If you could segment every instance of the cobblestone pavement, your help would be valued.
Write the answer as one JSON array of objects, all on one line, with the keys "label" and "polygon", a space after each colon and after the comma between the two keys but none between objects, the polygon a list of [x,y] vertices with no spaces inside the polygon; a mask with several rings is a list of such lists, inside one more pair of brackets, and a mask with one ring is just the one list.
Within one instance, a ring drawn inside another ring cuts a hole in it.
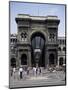
[{"label": "cobblestone pavement", "polygon": [[62,71],[56,71],[51,73],[47,71],[44,72],[40,75],[38,75],[34,76],[31,72],[30,75],[22,77],[24,78],[22,79],[20,79],[18,75],[17,76],[17,72],[14,78],[13,76],[11,77],[10,78],[10,88],[19,87],[24,87],[37,86],[42,86],[55,85],[65,85],[65,73]]}]

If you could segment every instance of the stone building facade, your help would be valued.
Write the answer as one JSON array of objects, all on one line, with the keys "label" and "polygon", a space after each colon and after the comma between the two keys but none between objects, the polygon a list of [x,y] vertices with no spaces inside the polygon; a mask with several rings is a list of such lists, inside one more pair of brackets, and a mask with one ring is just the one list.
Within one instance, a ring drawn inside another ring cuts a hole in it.
[{"label": "stone building facade", "polygon": [[[10,47],[15,47],[11,49],[10,50],[10,64],[13,68],[15,66],[17,67],[22,65],[23,66],[30,66],[28,67],[36,66],[45,67],[53,65],[55,66],[57,65],[61,65],[66,62],[64,62],[60,64],[60,62],[59,58],[62,56],[66,57],[65,56],[65,51],[63,56],[61,52],[61,55],[60,55],[58,47],[64,46],[65,44],[60,45],[59,42],[62,39],[58,39],[58,26],[60,22],[60,21],[57,16],[32,16],[25,14],[18,14],[18,15],[15,19],[15,20],[17,24],[17,32],[18,32],[15,38],[14,36],[13,36],[15,40],[14,41],[12,45],[11,41],[12,37],[10,37]],[[13,49],[16,52],[12,53]],[[65,40],[64,38],[63,40]]]},{"label": "stone building facade", "polygon": [[65,65],[66,61],[66,41],[64,37],[59,37],[58,40],[58,66],[60,66]]}]

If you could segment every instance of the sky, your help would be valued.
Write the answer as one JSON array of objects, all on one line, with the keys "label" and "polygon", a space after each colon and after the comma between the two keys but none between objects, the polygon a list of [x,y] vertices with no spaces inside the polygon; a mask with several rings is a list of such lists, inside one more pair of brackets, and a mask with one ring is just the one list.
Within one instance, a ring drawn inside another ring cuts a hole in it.
[{"label": "sky", "polygon": [[15,16],[16,18],[17,14],[28,14],[32,16],[42,16],[53,15],[58,16],[59,20],[60,18],[60,23],[58,27],[58,36],[61,37],[63,36],[64,38],[65,34],[65,5],[50,4],[35,3],[31,3],[19,2],[10,2],[10,32],[11,34],[16,33],[17,33],[17,25],[15,21]]}]

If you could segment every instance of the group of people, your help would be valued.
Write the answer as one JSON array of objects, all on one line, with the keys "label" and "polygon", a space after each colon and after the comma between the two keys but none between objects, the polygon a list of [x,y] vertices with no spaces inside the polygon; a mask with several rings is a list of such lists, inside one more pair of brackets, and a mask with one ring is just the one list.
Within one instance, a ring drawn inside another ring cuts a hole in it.
[{"label": "group of people", "polygon": [[34,67],[33,68],[33,75],[36,76],[41,74],[42,72],[42,71],[41,67],[36,67],[38,68]]},{"label": "group of people", "polygon": [[[30,75],[30,71],[32,71],[32,76],[34,76],[41,75],[42,71],[41,67],[31,67],[33,68],[26,67],[28,68],[19,67],[18,69],[14,67],[13,67],[11,71],[11,76],[13,76],[15,80],[16,75],[18,74],[18,78],[21,79],[25,78]],[[17,71],[17,74],[16,73]]]},{"label": "group of people", "polygon": [[13,78],[15,79],[18,75],[18,79],[26,78],[26,75],[30,74],[29,73],[29,68],[25,69],[27,68],[19,67],[20,68],[13,67],[11,70],[11,76],[15,77]]}]

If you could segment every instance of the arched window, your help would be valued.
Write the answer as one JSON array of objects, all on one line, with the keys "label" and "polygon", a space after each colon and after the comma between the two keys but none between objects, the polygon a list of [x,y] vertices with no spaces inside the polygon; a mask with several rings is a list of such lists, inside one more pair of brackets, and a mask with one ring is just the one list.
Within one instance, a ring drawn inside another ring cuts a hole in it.
[{"label": "arched window", "polygon": [[55,36],[54,33],[50,33],[50,37],[48,38],[53,39],[54,39]]},{"label": "arched window", "polygon": [[12,43],[12,39],[10,39],[11,44]]},{"label": "arched window", "polygon": [[17,44],[17,39],[15,41]]},{"label": "arched window", "polygon": [[15,43],[15,39],[13,39],[13,43]]},{"label": "arched window", "polygon": [[63,51],[66,51],[66,47],[63,47]]},{"label": "arched window", "polygon": [[11,58],[11,67],[16,67],[16,59],[15,58]]},{"label": "arched window", "polygon": [[59,61],[59,65],[62,66],[63,64],[63,57],[60,57]]},{"label": "arched window", "polygon": [[61,47],[58,47],[58,50],[61,51]]},{"label": "arched window", "polygon": [[22,32],[21,35],[21,39],[22,41],[26,41],[27,37],[27,33],[26,32]]}]

